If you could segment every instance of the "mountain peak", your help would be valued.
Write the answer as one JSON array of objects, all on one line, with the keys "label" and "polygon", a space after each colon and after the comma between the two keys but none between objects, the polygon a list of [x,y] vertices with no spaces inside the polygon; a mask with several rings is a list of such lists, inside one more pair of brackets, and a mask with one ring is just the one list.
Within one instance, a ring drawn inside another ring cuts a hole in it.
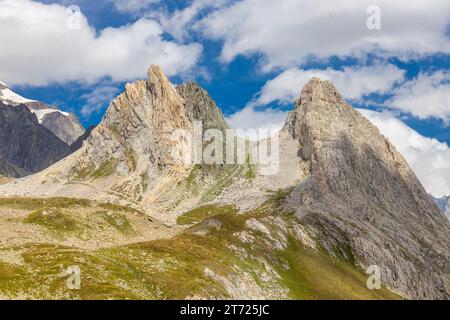
[{"label": "mountain peak", "polygon": [[[159,65],[154,64],[149,67],[148,72],[147,88],[155,99],[161,99],[178,103],[183,103],[180,100],[178,95],[174,87],[169,79]],[[137,84],[142,83],[138,81]]]},{"label": "mountain peak", "polygon": [[[449,258],[448,249],[450,245],[448,238],[449,224],[447,220],[438,210],[404,159],[387,139],[383,137],[377,128],[346,102],[331,82],[314,78],[305,85],[286,126],[295,139],[300,142],[301,148],[299,152],[303,160],[308,162],[311,174],[307,183],[301,184],[295,192],[295,207],[303,206],[297,211],[303,222],[313,228],[324,230],[322,246],[333,252],[334,240],[340,237],[352,248],[353,256],[364,268],[375,263],[384,270],[395,270],[390,274],[383,275],[385,283],[405,296],[412,298],[426,297],[443,298],[447,296],[444,281],[448,275],[442,274],[441,261]],[[427,275],[417,277],[417,271],[412,267],[408,256],[416,248],[424,248],[414,256],[417,261],[426,261]],[[388,258],[389,254],[398,257],[394,265]]]},{"label": "mountain peak", "polygon": [[159,65],[151,65],[148,70],[148,81],[150,84],[157,85],[171,85],[170,81],[164,72]]},{"label": "mountain peak", "polygon": [[[332,81],[328,80],[323,80],[317,77],[314,77],[308,81],[301,91],[300,100],[303,101],[309,101],[315,105],[319,102],[318,106],[327,106],[322,102],[327,102],[331,103],[335,106],[345,103],[343,96],[339,92],[334,85]],[[301,105],[298,102],[297,105]]]},{"label": "mountain peak", "polygon": [[151,80],[157,78],[167,78],[162,69],[159,65],[155,64],[153,64],[149,67],[148,72],[148,79]]},{"label": "mountain peak", "polygon": [[2,82],[0,82],[0,101],[7,105],[11,105],[15,106],[20,104],[24,104],[32,102],[36,102],[33,100],[27,99],[11,90],[8,85]]}]

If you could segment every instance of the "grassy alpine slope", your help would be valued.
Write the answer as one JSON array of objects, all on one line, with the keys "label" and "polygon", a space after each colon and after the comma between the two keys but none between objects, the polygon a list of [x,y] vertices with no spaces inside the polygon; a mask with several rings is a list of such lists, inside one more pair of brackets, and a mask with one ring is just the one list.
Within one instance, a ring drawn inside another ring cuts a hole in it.
[{"label": "grassy alpine slope", "polygon": [[[188,212],[179,218],[180,226],[168,227],[149,220],[140,212],[129,208],[80,200],[60,198],[42,200],[38,199],[0,199],[0,229],[9,229],[10,239],[0,243],[0,298],[15,299],[22,298],[47,299],[162,299],[217,298],[324,299],[394,299],[399,297],[385,289],[369,291],[366,287],[366,275],[350,262],[331,257],[318,247],[314,250],[314,240],[302,239],[302,231],[292,213],[282,211],[283,198],[289,193],[280,191],[258,209],[241,214],[231,207],[208,206]],[[67,276],[64,271],[70,266],[78,266],[81,271],[81,290],[69,290],[66,285]],[[153,240],[147,236],[150,232],[154,234],[162,230],[170,236]],[[30,233],[34,236],[26,239],[13,238],[14,228],[18,235]]]}]

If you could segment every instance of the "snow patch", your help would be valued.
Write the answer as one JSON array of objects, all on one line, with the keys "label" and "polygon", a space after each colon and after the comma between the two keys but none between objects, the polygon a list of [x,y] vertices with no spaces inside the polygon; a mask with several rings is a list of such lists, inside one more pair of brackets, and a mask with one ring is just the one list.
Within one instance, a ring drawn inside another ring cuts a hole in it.
[{"label": "snow patch", "polygon": [[5,100],[8,102],[10,102],[18,104],[26,103],[30,102],[34,102],[36,100],[31,100],[23,97],[10,90],[9,88],[5,88],[1,90],[0,91],[0,100]]},{"label": "snow patch", "polygon": [[35,114],[38,119],[39,123],[42,123],[43,120],[46,115],[51,113],[58,112],[63,115],[67,117],[69,116],[69,113],[54,109],[43,109],[39,110],[31,110],[31,112]]},{"label": "snow patch", "polygon": [[[0,100],[3,104],[7,105],[12,106],[25,103],[36,102],[36,100],[31,100],[23,97],[9,89],[5,83],[0,81]],[[69,117],[69,113],[61,111],[57,109],[53,109],[49,108],[36,110],[29,106],[30,111],[36,115],[40,124],[46,115],[51,113],[58,112],[64,116]]]}]

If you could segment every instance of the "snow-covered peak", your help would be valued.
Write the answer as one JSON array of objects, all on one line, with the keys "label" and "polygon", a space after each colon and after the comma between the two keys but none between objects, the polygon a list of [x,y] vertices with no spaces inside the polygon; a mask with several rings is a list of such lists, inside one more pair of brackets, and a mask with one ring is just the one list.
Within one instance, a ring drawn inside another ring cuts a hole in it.
[{"label": "snow-covered peak", "polygon": [[38,107],[34,104],[30,104],[38,101],[29,99],[28,99],[16,93],[9,89],[8,85],[1,81],[0,82],[0,101],[6,105],[15,106],[20,104],[24,104],[28,103],[28,107],[31,112],[35,114],[38,119],[39,123],[42,123],[46,115],[51,113],[58,112],[64,116],[69,117],[69,113],[61,111],[55,108],[46,108]]},{"label": "snow-covered peak", "polygon": [[16,105],[26,103],[33,102],[36,100],[31,100],[23,97],[9,89],[7,85],[4,83],[0,81],[0,101],[4,102],[5,104],[12,105]]}]

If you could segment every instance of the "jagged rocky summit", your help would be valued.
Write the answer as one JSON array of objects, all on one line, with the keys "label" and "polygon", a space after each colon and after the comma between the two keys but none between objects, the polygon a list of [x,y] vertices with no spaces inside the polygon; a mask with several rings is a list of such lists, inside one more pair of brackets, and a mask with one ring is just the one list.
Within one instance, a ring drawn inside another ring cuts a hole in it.
[{"label": "jagged rocky summit", "polygon": [[379,266],[384,280],[389,287],[409,298],[448,299],[450,290],[450,224],[440,212],[404,159],[387,139],[381,135],[377,128],[343,100],[331,82],[313,78],[303,89],[300,99],[296,101],[295,111],[291,114],[285,127],[301,145],[300,152],[303,159],[309,163],[311,175],[295,188],[289,204],[295,209],[299,220],[326,250],[366,268],[373,264]]}]

